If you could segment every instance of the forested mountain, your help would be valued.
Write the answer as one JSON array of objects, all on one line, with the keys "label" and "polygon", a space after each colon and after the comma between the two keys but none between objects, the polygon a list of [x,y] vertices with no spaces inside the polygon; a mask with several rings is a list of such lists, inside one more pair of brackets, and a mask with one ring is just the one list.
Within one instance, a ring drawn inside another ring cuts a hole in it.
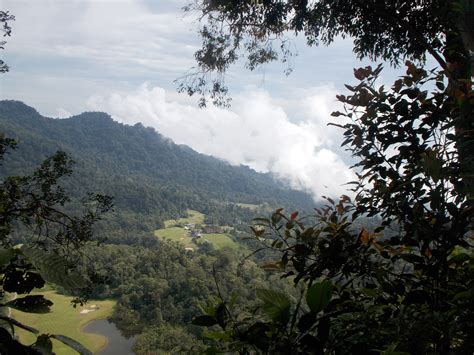
[{"label": "forested mountain", "polygon": [[260,174],[245,166],[232,166],[220,160],[197,153],[187,146],[175,144],[152,129],[139,124],[131,126],[118,123],[105,113],[97,112],[88,112],[66,119],[54,119],[41,116],[35,109],[17,101],[1,101],[0,106],[0,130],[19,142],[18,149],[7,157],[1,171],[2,175],[30,173],[43,159],[60,149],[69,154],[76,162],[73,175],[66,185],[74,196],[80,196],[89,191],[100,192],[114,196],[116,213],[111,217],[124,228],[152,230],[164,220],[182,215],[187,208],[198,209],[216,222],[235,223],[254,216],[250,211],[237,207],[235,203],[259,204],[265,202],[274,207],[284,207],[309,209],[314,205],[310,195],[287,188],[284,183],[276,181],[269,174]]},{"label": "forested mountain", "polygon": [[[0,176],[31,175],[42,162],[58,150],[64,151],[76,161],[72,175],[60,181],[72,199],[68,212],[74,214],[80,198],[89,192],[108,194],[114,197],[115,207],[98,226],[95,236],[106,241],[98,246],[93,243],[84,250],[83,259],[75,266],[94,283],[90,294],[95,298],[115,299],[117,303],[112,319],[121,329],[140,335],[134,348],[137,353],[161,353],[165,351],[175,352],[179,349],[196,349],[203,345],[197,339],[202,332],[200,328],[191,324],[191,319],[200,313],[200,305],[212,302],[217,294],[217,282],[224,296],[237,295],[237,307],[255,305],[255,288],[272,284],[280,289],[287,287],[288,283],[264,274],[253,258],[242,260],[243,255],[251,253],[251,247],[215,249],[212,245],[204,243],[193,252],[186,251],[181,245],[154,237],[152,231],[164,226],[164,221],[186,215],[187,208],[197,210],[205,214],[205,222],[233,226],[232,237],[235,242],[251,243],[240,238],[248,228],[249,221],[270,208],[282,207],[308,209],[315,204],[309,195],[289,189],[269,175],[260,174],[244,166],[236,167],[214,158],[197,153],[188,147],[175,144],[155,131],[140,124],[129,126],[115,122],[105,113],[91,112],[65,119],[55,119],[42,116],[34,109],[18,101],[0,101],[0,132],[18,141],[17,149],[9,151],[0,167]],[[11,233],[16,242],[28,243],[29,233]]]}]

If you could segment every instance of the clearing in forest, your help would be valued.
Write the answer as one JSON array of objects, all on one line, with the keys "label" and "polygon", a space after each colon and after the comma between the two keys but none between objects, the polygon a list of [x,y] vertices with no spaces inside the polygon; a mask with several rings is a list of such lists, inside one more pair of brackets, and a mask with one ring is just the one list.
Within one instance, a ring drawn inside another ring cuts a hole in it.
[{"label": "clearing in forest", "polygon": [[[196,249],[200,244],[208,242],[218,249],[225,247],[229,247],[233,249],[239,249],[241,246],[232,239],[229,234],[223,233],[200,233],[198,229],[193,228],[198,225],[203,225],[205,215],[195,210],[187,210],[188,217],[181,218],[173,220],[168,220],[164,222],[165,228],[156,230],[153,234],[157,237],[164,240],[168,240],[182,244],[186,248]],[[200,237],[192,238],[198,235]],[[192,225],[192,227],[188,227],[188,225]]]}]

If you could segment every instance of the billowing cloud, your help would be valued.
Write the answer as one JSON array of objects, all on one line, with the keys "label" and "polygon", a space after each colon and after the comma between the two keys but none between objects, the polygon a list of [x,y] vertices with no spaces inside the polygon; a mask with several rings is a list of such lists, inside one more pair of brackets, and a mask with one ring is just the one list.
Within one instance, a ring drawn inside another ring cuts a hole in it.
[{"label": "billowing cloud", "polygon": [[[212,107],[200,109],[174,95],[170,99],[165,89],[145,83],[135,91],[130,93],[115,93],[105,97],[92,97],[88,104],[90,109],[108,112],[118,121],[129,124],[140,122],[155,129],[179,144],[186,144],[201,153],[215,156],[236,165],[245,164],[260,172],[271,172],[275,175],[290,182],[293,187],[310,190],[316,200],[323,195],[335,196],[345,192],[343,184],[354,179],[353,174],[337,152],[340,139],[340,131],[326,126],[335,105],[334,99],[335,95],[334,89],[330,87],[315,88],[293,98],[286,98],[284,105],[262,90],[250,89],[235,97],[231,109]],[[301,114],[298,120],[291,120],[284,107],[299,106]]]},{"label": "billowing cloud", "polygon": [[[290,78],[282,77],[282,65],[265,65],[253,74],[236,65],[226,77],[234,100],[231,110],[210,107],[202,111],[187,97],[176,94],[173,80],[183,75],[194,64],[193,53],[200,45],[193,16],[183,16],[181,8],[188,0],[155,1],[151,0],[4,0],[4,7],[17,16],[4,53],[12,71],[2,79],[4,98],[23,100],[47,116],[62,117],[85,111],[85,101],[91,97],[87,108],[109,112],[119,121],[132,124],[142,122],[181,144],[187,144],[199,152],[219,157],[233,164],[246,164],[261,172],[270,172],[291,182],[292,186],[311,190],[315,197],[338,194],[344,190],[343,183],[354,179],[339,145],[341,139],[339,130],[327,126],[331,111],[335,109],[334,97],[342,82],[351,82],[354,59],[350,41],[338,42],[329,48],[307,48],[303,39],[295,39],[295,47],[300,55],[294,58],[294,71]],[[137,88],[144,80],[154,83]]]}]

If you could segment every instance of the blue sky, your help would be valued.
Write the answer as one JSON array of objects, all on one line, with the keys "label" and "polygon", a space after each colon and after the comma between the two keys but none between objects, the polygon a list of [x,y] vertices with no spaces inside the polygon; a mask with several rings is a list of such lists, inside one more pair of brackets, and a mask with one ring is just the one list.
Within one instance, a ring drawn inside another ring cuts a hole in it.
[{"label": "blue sky", "polygon": [[[199,25],[192,15],[184,15],[180,9],[188,1],[175,0],[2,0],[2,8],[17,16],[12,24],[13,32],[2,54],[12,71],[0,78],[1,98],[21,100],[34,107],[42,114],[52,117],[67,117],[84,111],[97,110],[109,112],[117,121],[131,124],[140,122],[153,127],[179,144],[185,144],[202,153],[212,155],[235,164],[245,164],[259,171],[270,172],[290,182],[294,187],[307,189],[317,198],[323,195],[335,195],[344,192],[343,183],[353,179],[348,155],[339,146],[341,131],[327,126],[331,112],[338,107],[334,95],[345,91],[343,83],[353,83],[352,68],[369,64],[357,60],[353,54],[351,40],[339,40],[329,47],[307,48],[302,38],[294,38],[294,46],[298,54],[292,61],[293,73],[288,77],[284,75],[285,65],[278,63],[269,64],[253,72],[246,71],[241,63],[232,69],[227,77],[234,103],[230,109],[210,107],[204,110],[198,108],[194,99],[176,93],[176,85],[173,80],[183,75],[194,65],[193,54],[199,47],[199,39],[196,33]],[[389,67],[382,81],[390,83],[398,73]]]}]

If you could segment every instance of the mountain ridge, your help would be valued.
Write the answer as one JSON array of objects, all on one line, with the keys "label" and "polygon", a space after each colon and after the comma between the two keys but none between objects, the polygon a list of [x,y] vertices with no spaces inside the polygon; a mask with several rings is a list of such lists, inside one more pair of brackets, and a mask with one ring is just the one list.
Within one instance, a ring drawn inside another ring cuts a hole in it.
[{"label": "mountain ridge", "polygon": [[2,176],[27,174],[45,158],[58,150],[63,150],[77,162],[69,184],[73,195],[83,194],[90,190],[114,195],[117,208],[130,214],[141,214],[160,221],[182,215],[187,208],[199,210],[207,214],[223,214],[219,209],[230,209],[229,203],[247,203],[260,204],[264,202],[273,207],[284,207],[309,210],[315,204],[308,194],[288,188],[284,183],[274,179],[270,174],[261,174],[246,166],[235,166],[214,157],[198,153],[186,145],[178,145],[152,128],[137,124],[132,126],[117,122],[108,114],[101,112],[85,112],[66,119],[55,119],[42,116],[37,110],[19,101],[0,101],[0,130],[18,141],[18,149],[7,156],[0,172]]}]

